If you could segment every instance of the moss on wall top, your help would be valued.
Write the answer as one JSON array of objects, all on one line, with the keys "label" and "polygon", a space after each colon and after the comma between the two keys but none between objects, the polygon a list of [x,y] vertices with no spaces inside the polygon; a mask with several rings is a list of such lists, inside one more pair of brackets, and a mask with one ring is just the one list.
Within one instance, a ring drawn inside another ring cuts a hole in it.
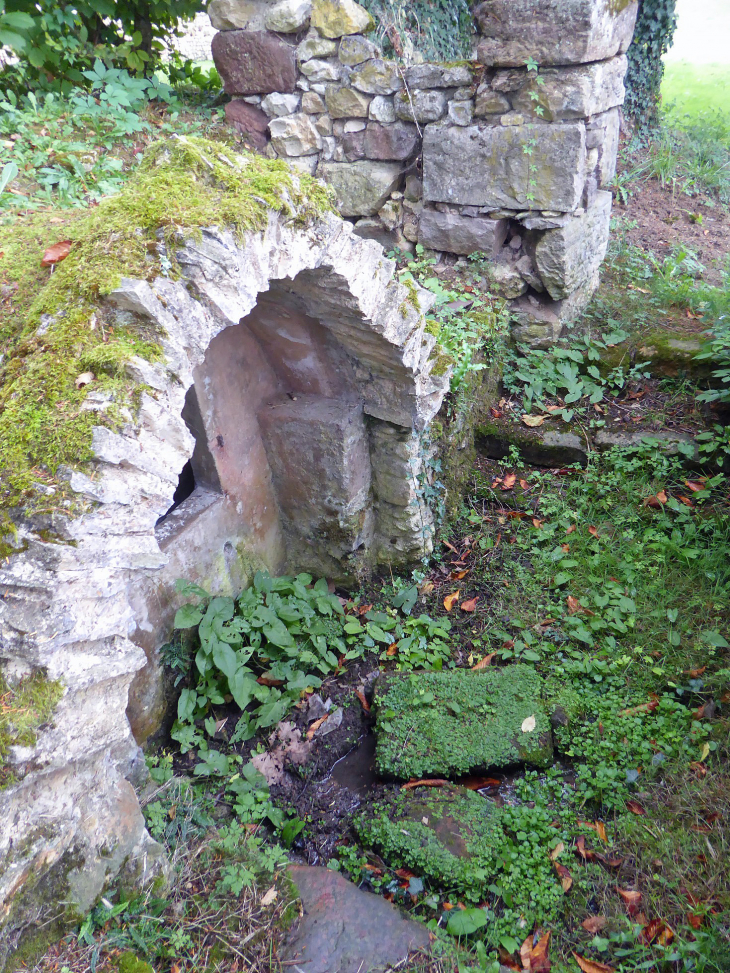
[{"label": "moss on wall top", "polygon": [[49,720],[64,690],[59,682],[51,681],[42,673],[36,673],[22,680],[16,686],[9,686],[0,672],[0,790],[16,781],[12,771],[6,762],[9,751],[12,746],[33,746],[36,742],[37,730]]},{"label": "moss on wall top", "polygon": [[[123,276],[150,280],[162,272],[174,277],[177,271],[169,244],[178,233],[213,225],[233,227],[240,235],[264,227],[271,210],[282,213],[302,226],[333,207],[328,190],[309,175],[294,176],[283,160],[267,160],[202,138],[178,137],[151,145],[134,175],[120,193],[85,211],[35,214],[0,227],[0,404],[0,511],[20,507],[29,512],[67,510],[70,502],[57,475],[61,466],[78,467],[91,459],[92,428],[97,424],[117,425],[139,389],[125,374],[125,363],[136,354],[153,360],[160,352],[155,332],[105,319],[102,298],[116,287]],[[63,241],[70,243],[67,257],[49,268],[40,266],[46,248]],[[89,408],[86,400],[91,391],[109,393],[110,406],[101,411]],[[78,377],[92,371],[95,380],[78,388]]]}]

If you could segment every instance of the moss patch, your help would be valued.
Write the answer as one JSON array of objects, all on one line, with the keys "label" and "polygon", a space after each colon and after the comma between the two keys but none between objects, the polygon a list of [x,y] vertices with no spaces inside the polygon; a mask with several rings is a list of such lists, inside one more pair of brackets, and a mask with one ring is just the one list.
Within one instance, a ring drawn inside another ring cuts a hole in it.
[{"label": "moss patch", "polygon": [[119,973],[154,973],[152,966],[148,963],[140,959],[132,952],[128,951],[121,954],[115,961],[115,965]]},{"label": "moss patch", "polygon": [[6,761],[10,748],[17,745],[29,747],[35,745],[37,737],[36,731],[49,720],[63,692],[61,684],[56,681],[49,681],[43,673],[37,673],[22,680],[16,686],[10,686],[0,673],[0,788],[6,787],[15,782],[14,776]]},{"label": "moss patch", "polygon": [[[0,507],[33,510],[57,507],[64,491],[60,490],[49,501],[47,486],[59,487],[59,466],[79,467],[91,458],[91,436],[95,424],[119,425],[139,388],[124,375],[126,362],[135,354],[151,359],[159,357],[158,335],[138,324],[121,324],[100,301],[125,277],[152,279],[162,273],[177,275],[172,244],[181,232],[199,233],[202,226],[232,226],[238,234],[264,227],[271,209],[285,214],[301,225],[333,207],[328,190],[307,174],[294,178],[285,162],[232,151],[206,139],[179,137],[150,146],[137,171],[118,195],[106,199],[96,208],[80,212],[37,215],[0,227],[0,283],[3,291],[0,342],[5,354],[0,365]],[[51,269],[39,266],[46,248],[65,239],[72,243],[68,256]],[[110,405],[102,412],[84,407],[90,391],[109,393]],[[95,381],[77,390],[75,379],[84,372],[93,371]]]},{"label": "moss patch", "polygon": [[542,767],[552,762],[552,740],[549,723],[542,700],[543,684],[541,677],[530,667],[522,664],[483,672],[461,670],[394,675],[376,689],[376,762],[379,773],[389,777],[408,778],[462,774],[524,762]]}]

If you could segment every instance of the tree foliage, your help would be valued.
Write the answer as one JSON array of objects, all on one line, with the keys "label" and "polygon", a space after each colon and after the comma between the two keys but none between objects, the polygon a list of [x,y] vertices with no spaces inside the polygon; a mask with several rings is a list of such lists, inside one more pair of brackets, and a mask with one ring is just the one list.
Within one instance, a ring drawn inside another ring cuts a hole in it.
[{"label": "tree foliage", "polygon": [[664,68],[662,58],[672,43],[677,21],[675,10],[677,0],[639,0],[639,12],[633,41],[628,51],[629,65],[626,80],[626,92],[625,111],[642,127],[653,124],[657,118]]},{"label": "tree foliage", "polygon": [[0,0],[0,41],[12,49],[19,59],[14,77],[29,87],[68,90],[74,86],[87,86],[85,74],[99,58],[109,66],[121,67],[133,73],[150,75],[158,65],[164,48],[164,40],[176,32],[181,22],[192,17],[203,5],[203,0],[80,0],[72,3],[59,3],[54,0]]}]

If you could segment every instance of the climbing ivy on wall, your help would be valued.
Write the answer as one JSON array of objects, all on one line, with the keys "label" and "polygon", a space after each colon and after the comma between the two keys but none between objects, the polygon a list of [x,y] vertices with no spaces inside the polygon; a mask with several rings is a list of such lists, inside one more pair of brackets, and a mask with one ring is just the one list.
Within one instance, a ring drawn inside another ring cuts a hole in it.
[{"label": "climbing ivy on wall", "polygon": [[628,51],[629,65],[626,80],[626,92],[625,111],[643,128],[652,124],[657,120],[661,84],[664,71],[662,56],[671,46],[677,22],[675,11],[676,0],[640,0],[636,27],[633,41]]},{"label": "climbing ivy on wall", "polygon": [[421,54],[425,60],[438,61],[471,58],[474,24],[469,0],[360,0],[361,4],[372,14],[378,24],[377,31],[386,53],[411,61],[415,53]]}]

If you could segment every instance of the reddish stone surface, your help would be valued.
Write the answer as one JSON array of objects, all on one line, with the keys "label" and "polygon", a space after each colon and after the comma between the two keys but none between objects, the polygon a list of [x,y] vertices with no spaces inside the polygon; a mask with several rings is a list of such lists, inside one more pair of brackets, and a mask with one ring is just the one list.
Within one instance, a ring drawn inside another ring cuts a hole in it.
[{"label": "reddish stone surface", "polygon": [[406,160],[417,150],[419,143],[418,131],[415,125],[399,123],[391,125],[382,125],[378,123],[369,123],[365,135],[365,154],[367,158],[375,160]]},{"label": "reddish stone surface", "polygon": [[282,958],[303,973],[369,973],[395,966],[405,960],[410,952],[429,947],[429,934],[425,926],[408,918],[395,906],[373,894],[362,891],[338,873],[322,867],[291,866],[288,873],[296,885],[302,901],[303,916],[287,943]]},{"label": "reddish stone surface", "polygon": [[223,81],[226,93],[234,95],[249,95],[275,92],[290,93],[295,91],[297,77],[295,49],[275,35],[267,32],[253,32],[241,30],[231,30],[217,33],[212,40],[212,52],[215,65]]},{"label": "reddish stone surface", "polygon": [[243,101],[233,100],[225,106],[226,120],[241,134],[247,136],[256,148],[263,148],[267,141],[268,116],[260,109]]}]

